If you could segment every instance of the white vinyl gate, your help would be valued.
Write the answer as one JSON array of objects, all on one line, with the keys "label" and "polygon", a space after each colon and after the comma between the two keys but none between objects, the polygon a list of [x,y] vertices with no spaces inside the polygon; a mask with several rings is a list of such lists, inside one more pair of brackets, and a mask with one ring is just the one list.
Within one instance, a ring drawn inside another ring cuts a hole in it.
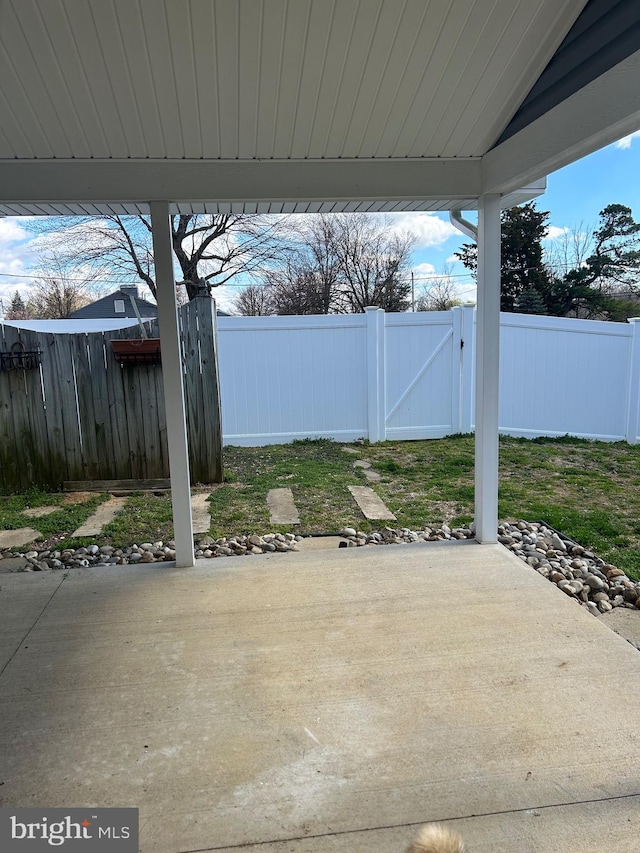
[{"label": "white vinyl gate", "polygon": [[[226,444],[258,445],[325,436],[340,441],[435,438],[473,430],[474,382],[474,306],[463,306],[444,312],[389,314],[374,307],[359,315],[287,317],[223,317],[218,319],[223,437]],[[638,441],[640,426],[640,322],[616,323],[527,315],[501,314],[500,432],[527,437],[570,434],[594,439]]]},{"label": "white vinyl gate", "polygon": [[471,430],[471,413],[473,306],[450,311],[409,314],[388,314],[374,307],[359,315],[226,318],[218,318],[220,374],[224,443],[254,446],[305,438],[328,437],[348,442],[363,437],[371,440],[433,438]]}]

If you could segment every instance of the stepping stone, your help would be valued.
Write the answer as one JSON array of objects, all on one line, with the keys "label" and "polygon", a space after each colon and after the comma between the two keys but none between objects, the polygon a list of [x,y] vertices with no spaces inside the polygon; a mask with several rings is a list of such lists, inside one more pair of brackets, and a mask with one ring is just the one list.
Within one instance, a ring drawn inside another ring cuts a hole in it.
[{"label": "stepping stone", "polygon": [[193,532],[196,534],[203,534],[208,533],[211,525],[210,504],[208,503],[209,493],[200,493],[192,496],[191,502],[192,504],[192,510]]},{"label": "stepping stone", "polygon": [[29,527],[12,530],[0,531],[0,550],[20,547],[29,543],[37,539],[43,538],[42,533]]},{"label": "stepping stone", "polygon": [[390,511],[379,497],[371,488],[363,486],[348,486],[349,490],[366,518],[373,520],[394,520],[397,518]]},{"label": "stepping stone", "polygon": [[381,478],[380,474],[373,470],[371,465],[372,464],[364,460],[358,460],[353,463],[354,467],[362,469],[365,477],[368,481],[373,482],[379,482]]},{"label": "stepping stone", "polygon": [[23,510],[21,514],[28,517],[32,517],[36,518],[45,516],[57,511],[61,508],[60,507],[51,505],[53,506],[44,506],[32,508],[27,509]]},{"label": "stepping stone", "polygon": [[127,499],[124,497],[112,497],[99,506],[94,514],[87,519],[85,523],[75,530],[72,535],[74,537],[90,537],[98,535],[106,524],[112,521],[118,513],[122,510]]},{"label": "stepping stone", "polygon": [[298,511],[295,505],[291,489],[287,488],[278,488],[269,490],[267,497],[267,502],[270,512],[270,522],[274,524],[300,524]]},{"label": "stepping stone", "polygon": [[346,446],[342,446],[341,449],[343,452],[354,455],[359,455],[359,451],[354,448]]}]

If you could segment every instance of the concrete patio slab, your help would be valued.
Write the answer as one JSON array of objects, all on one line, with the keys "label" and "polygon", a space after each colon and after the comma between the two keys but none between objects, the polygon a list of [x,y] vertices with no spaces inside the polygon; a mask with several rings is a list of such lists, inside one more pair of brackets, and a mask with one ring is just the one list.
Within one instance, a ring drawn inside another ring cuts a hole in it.
[{"label": "concrete patio slab", "polygon": [[500,546],[414,544],[405,546],[351,549],[200,561],[194,569],[181,570],[156,564],[3,577],[0,592],[0,626],[10,615],[9,654],[0,678],[0,760],[4,806],[123,805],[140,808],[142,853],[259,849],[273,853],[401,852],[421,822],[446,819],[463,832],[472,850],[569,853],[636,852],[640,823],[640,781],[637,766],[640,653]]},{"label": "concrete patio slab", "polygon": [[386,506],[379,496],[370,487],[362,486],[348,486],[349,490],[366,518],[372,520],[396,520],[395,516]]},{"label": "concrete patio slab", "polygon": [[270,512],[270,522],[273,524],[300,524],[299,514],[295,504],[292,491],[288,488],[277,488],[269,490],[267,497],[267,502]]},{"label": "concrete patio slab", "polygon": [[95,512],[79,527],[72,534],[73,537],[89,537],[98,535],[106,524],[112,521],[123,508],[127,499],[124,497],[110,497],[108,500],[98,506]]}]

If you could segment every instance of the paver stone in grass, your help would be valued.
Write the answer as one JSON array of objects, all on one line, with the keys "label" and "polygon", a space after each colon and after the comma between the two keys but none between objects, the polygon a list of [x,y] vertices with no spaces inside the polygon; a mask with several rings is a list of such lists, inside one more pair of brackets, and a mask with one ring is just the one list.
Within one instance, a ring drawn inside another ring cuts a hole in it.
[{"label": "paver stone in grass", "polygon": [[381,499],[371,488],[363,486],[348,486],[349,490],[366,518],[372,520],[396,520],[395,515],[389,510]]},{"label": "paver stone in grass", "polygon": [[269,490],[267,497],[267,502],[270,512],[270,522],[273,524],[300,524],[299,514],[293,498],[292,490],[288,488],[278,488]]},{"label": "paver stone in grass", "polygon": [[125,497],[112,497],[97,508],[94,514],[89,517],[82,525],[73,532],[72,537],[90,537],[98,535],[102,530],[105,525],[112,521],[123,508],[126,501]]},{"label": "paver stone in grass", "polygon": [[211,518],[209,510],[208,493],[201,493],[192,496],[191,500],[192,506],[192,513],[193,533],[200,534],[208,533],[211,525]]},{"label": "paver stone in grass", "polygon": [[42,537],[42,533],[29,527],[12,530],[0,531],[0,550],[20,547]]},{"label": "paver stone in grass", "polygon": [[20,513],[25,516],[34,518],[43,517],[59,510],[61,507],[52,505],[50,506],[45,506],[30,508],[24,510]]}]

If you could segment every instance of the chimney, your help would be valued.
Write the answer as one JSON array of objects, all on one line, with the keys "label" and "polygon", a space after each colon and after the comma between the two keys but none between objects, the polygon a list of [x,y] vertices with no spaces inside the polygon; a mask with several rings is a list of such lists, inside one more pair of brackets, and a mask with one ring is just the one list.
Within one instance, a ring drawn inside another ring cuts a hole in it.
[{"label": "chimney", "polygon": [[139,298],[139,294],[138,285],[124,285],[120,287],[120,291],[127,297],[133,296],[135,298]]}]

